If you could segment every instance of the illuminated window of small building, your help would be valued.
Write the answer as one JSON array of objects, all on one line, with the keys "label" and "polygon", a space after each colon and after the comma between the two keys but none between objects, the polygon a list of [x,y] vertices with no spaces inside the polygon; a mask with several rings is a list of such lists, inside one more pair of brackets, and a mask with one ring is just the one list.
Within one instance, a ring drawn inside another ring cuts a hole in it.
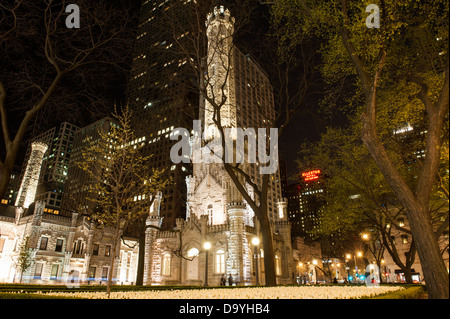
[{"label": "illuminated window of small building", "polygon": [[106,245],[105,248],[105,256],[108,257],[110,256],[111,252],[111,247],[110,245]]},{"label": "illuminated window of small building", "polygon": [[225,273],[225,251],[222,249],[220,249],[216,251],[215,258],[215,272],[219,274]]},{"label": "illuminated window of small building", "polygon": [[195,257],[199,255],[199,250],[196,248],[191,248],[187,253],[187,257],[190,258]]},{"label": "illuminated window of small building", "polygon": [[213,206],[210,204],[207,209],[208,219],[209,223],[212,224],[213,222]]},{"label": "illuminated window of small building", "polygon": [[171,258],[170,254],[167,253],[163,255],[162,260],[162,268],[161,266],[162,275],[167,276],[171,275],[170,274],[171,266]]},{"label": "illuminated window of small building", "polygon": [[281,276],[281,260],[278,254],[276,254],[275,257],[275,268],[276,276]]},{"label": "illuminated window of small building", "polygon": [[407,244],[409,241],[408,240],[408,236],[406,235],[401,235],[402,241],[403,244]]},{"label": "illuminated window of small building", "polygon": [[98,256],[99,248],[99,244],[94,244],[93,246],[93,250],[92,255],[97,256]]},{"label": "illuminated window of small building", "polygon": [[91,280],[95,280],[96,271],[96,267],[91,267],[89,268],[88,279]]},{"label": "illuminated window of small building", "polygon": [[107,280],[108,278],[108,267],[103,267],[102,272],[102,280]]},{"label": "illuminated window of small building", "polygon": [[46,250],[47,248],[48,238],[46,237],[42,237],[40,242],[40,246],[39,249],[42,250]]},{"label": "illuminated window of small building", "polygon": [[6,239],[4,238],[0,238],[0,253],[4,252],[3,251],[4,244]]},{"label": "illuminated window of small building", "polygon": [[57,279],[58,272],[59,268],[59,264],[52,264],[50,279]]},{"label": "illuminated window of small building", "polygon": [[42,274],[43,264],[41,263],[36,263],[34,275],[34,279],[40,279]]}]

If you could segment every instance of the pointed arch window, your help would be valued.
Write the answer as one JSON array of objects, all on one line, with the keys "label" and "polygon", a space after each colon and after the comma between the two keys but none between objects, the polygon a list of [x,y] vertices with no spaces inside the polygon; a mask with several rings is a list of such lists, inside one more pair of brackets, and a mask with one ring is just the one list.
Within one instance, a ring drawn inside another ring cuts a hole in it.
[{"label": "pointed arch window", "polygon": [[215,271],[217,274],[221,274],[225,273],[225,265],[226,267],[225,258],[225,251],[222,249],[220,249],[216,251],[215,256]]},{"label": "pointed arch window", "polygon": [[212,226],[213,222],[213,207],[211,203],[209,206],[208,204],[207,211],[208,217],[208,221]]},{"label": "pointed arch window", "polygon": [[281,276],[281,259],[278,253],[277,255],[276,253],[275,258],[275,270],[276,276]]},{"label": "pointed arch window", "polygon": [[162,257],[162,259],[161,274],[164,276],[169,276],[171,271],[171,256],[169,253],[165,253]]}]

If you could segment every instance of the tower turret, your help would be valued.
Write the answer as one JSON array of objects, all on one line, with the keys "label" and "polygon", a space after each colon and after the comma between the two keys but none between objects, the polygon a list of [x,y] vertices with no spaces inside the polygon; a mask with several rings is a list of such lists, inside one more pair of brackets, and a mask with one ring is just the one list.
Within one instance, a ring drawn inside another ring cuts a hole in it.
[{"label": "tower turret", "polygon": [[236,127],[236,110],[234,94],[234,85],[232,68],[233,60],[233,49],[234,19],[231,15],[229,10],[222,5],[215,7],[207,16],[206,22],[208,47],[207,52],[206,71],[204,82],[206,86],[207,96],[205,103],[205,119],[204,117],[206,139],[210,139],[217,135],[217,130],[213,120],[213,116],[217,116],[217,112],[213,112],[215,108],[220,107],[220,119],[223,127]]},{"label": "tower turret", "polygon": [[31,153],[27,165],[16,200],[15,205],[21,207],[28,208],[35,198],[39,177],[41,170],[44,155],[49,145],[39,142],[33,142],[31,146]]}]

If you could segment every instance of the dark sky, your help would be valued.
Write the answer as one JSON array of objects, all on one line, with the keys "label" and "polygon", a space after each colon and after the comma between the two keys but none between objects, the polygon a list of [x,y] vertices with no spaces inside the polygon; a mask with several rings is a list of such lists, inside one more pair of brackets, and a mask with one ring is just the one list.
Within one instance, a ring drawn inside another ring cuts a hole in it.
[{"label": "dark sky", "polygon": [[[310,140],[316,140],[318,139],[326,124],[319,112],[319,104],[320,94],[314,94],[304,103],[280,138],[280,157],[285,160],[288,176],[297,175],[297,170],[295,162],[300,145],[305,139]],[[269,12],[268,14],[267,6],[259,5],[255,9],[251,17],[252,19],[240,35],[237,44],[243,52],[252,54],[252,55],[270,75],[273,64],[267,54],[268,50],[274,51],[274,47],[270,47],[270,42],[266,41],[266,35],[270,32],[268,20]],[[48,107],[36,117],[31,125],[22,147],[21,153],[16,163],[20,166],[27,143],[31,137],[51,128],[59,123],[68,119],[64,117],[72,114],[64,111],[57,113],[50,112]],[[107,83],[99,83],[98,93],[105,96],[106,101],[111,104],[118,100],[124,100],[126,84],[128,79],[128,73],[123,71],[122,76],[115,77],[111,77]],[[87,117],[82,114],[74,119],[76,125],[88,125],[82,121],[92,122],[96,119]],[[136,17],[139,9],[138,0],[135,0],[132,8],[133,12],[123,13],[132,15]],[[13,126],[21,116],[19,112],[14,112],[10,117],[10,121]],[[90,102],[84,99],[80,99],[78,103],[84,105],[83,107],[88,108]],[[65,81],[63,84],[70,86],[70,82]],[[5,146],[1,145],[3,151]],[[131,24],[131,28],[136,27]],[[259,2],[255,0],[255,4]],[[114,1],[119,3],[122,1]]]},{"label": "dark sky", "polygon": [[[280,158],[285,161],[288,177],[294,178],[298,175],[296,162],[297,154],[301,144],[306,140],[311,141],[317,141],[328,123],[320,112],[319,104],[324,86],[320,78],[320,74],[316,71],[316,73],[312,75],[310,92],[307,98],[301,105],[280,137],[279,141],[280,153]],[[273,32],[270,29],[268,6],[259,5],[255,9],[250,22],[242,31],[238,38],[237,44],[244,53],[251,53],[269,75],[275,92],[277,91],[276,85],[277,80],[273,78],[276,73],[275,64],[273,53],[276,49],[272,41],[267,41],[267,36]],[[297,81],[296,74],[293,74],[291,82]],[[311,45],[319,47],[320,43],[312,43]],[[295,93],[295,88],[291,93]],[[320,61],[316,58],[316,62]]]}]

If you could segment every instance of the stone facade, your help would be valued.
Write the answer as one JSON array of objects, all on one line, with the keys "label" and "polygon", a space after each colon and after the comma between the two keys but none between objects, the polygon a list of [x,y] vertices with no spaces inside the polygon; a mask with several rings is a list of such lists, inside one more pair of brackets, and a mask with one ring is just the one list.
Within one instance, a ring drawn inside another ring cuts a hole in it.
[{"label": "stone facade", "polygon": [[[111,260],[111,231],[100,228],[87,217],[75,213],[70,217],[60,216],[43,212],[45,207],[44,202],[38,202],[29,207],[31,214],[23,216],[24,208],[15,207],[16,216],[0,216],[0,237],[4,244],[0,252],[0,282],[14,282],[55,284],[62,283],[100,283],[106,281],[106,276]],[[136,274],[138,247],[135,239],[125,240],[118,247],[114,277],[116,283],[135,283]],[[29,240],[31,266],[22,275],[20,268],[16,265],[21,249],[21,244],[27,236]]]},{"label": "stone facade", "polygon": [[[90,221],[88,217],[75,213],[70,217],[54,215],[44,212],[45,203],[37,202],[27,210],[15,206],[15,216],[0,216],[0,234],[2,242],[0,253],[0,282],[17,282],[43,284],[101,284],[106,282],[112,256],[112,230],[106,229]],[[264,283],[264,252],[251,244],[253,237],[261,237],[257,222],[255,227],[246,224],[244,219],[245,205],[241,203],[231,203],[227,205],[228,219],[224,224],[213,224],[209,222],[209,216],[192,214],[187,220],[177,219],[176,226],[173,231],[158,231],[162,219],[159,214],[160,196],[146,223],[156,227],[148,227],[146,233],[144,268],[144,285],[205,285],[206,266],[208,269],[208,285],[219,285],[222,276],[232,276],[233,284],[242,285],[255,284],[258,277],[258,283]],[[290,225],[285,219],[272,224],[277,276],[279,283],[292,283],[295,267],[290,238]],[[112,281],[116,284],[134,284],[136,280],[139,247],[137,238],[124,238],[118,245]],[[20,254],[21,244],[27,236],[29,240],[31,266],[22,274],[16,263]],[[212,245],[209,251],[203,248],[206,241]]]}]

